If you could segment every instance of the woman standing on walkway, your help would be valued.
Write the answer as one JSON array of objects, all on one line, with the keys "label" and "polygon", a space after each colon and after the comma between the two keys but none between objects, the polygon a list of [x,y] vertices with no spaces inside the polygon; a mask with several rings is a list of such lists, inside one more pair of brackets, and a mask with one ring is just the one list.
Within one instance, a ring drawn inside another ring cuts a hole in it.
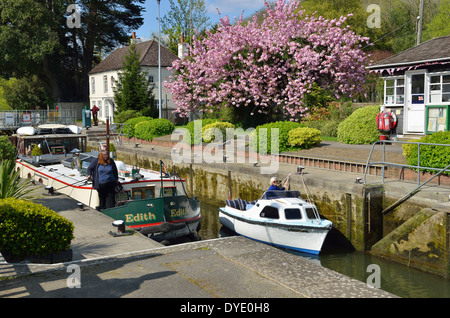
[{"label": "woman standing on walkway", "polygon": [[93,184],[93,188],[97,190],[99,197],[99,210],[103,209],[110,208],[115,206],[115,188],[116,184],[119,184],[118,171],[117,167],[113,159],[109,158],[109,153],[105,150],[103,150],[98,157],[91,162],[87,170],[88,175],[87,180],[92,180]]}]

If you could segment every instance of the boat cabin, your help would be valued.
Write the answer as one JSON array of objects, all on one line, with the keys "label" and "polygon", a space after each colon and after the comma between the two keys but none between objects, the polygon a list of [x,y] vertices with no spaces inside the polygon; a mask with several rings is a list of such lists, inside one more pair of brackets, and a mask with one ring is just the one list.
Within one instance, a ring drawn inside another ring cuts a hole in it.
[{"label": "boat cabin", "polygon": [[302,199],[299,191],[282,191],[272,190],[270,191],[266,191],[262,196],[260,200],[248,202],[239,198],[234,200],[226,200],[227,206],[243,211],[255,212],[252,208],[256,206],[259,211],[259,217],[273,220],[282,219],[288,221],[315,221],[320,219],[317,209],[311,204]]},{"label": "boat cabin", "polygon": [[439,131],[449,131],[450,83],[450,36],[435,38],[395,55],[368,66],[369,71],[381,74],[384,81],[384,100],[381,109],[395,114],[398,123],[392,132],[392,137],[402,137],[406,135],[422,135],[429,134]]},{"label": "boat cabin", "polygon": [[50,155],[64,155],[69,154],[72,150],[76,149],[80,152],[86,151],[87,143],[87,136],[83,134],[75,133],[64,125],[40,125],[34,134],[26,135],[13,135],[13,143],[16,145],[19,155],[27,156],[31,156],[31,150],[35,145],[40,146],[43,155],[49,154]]}]

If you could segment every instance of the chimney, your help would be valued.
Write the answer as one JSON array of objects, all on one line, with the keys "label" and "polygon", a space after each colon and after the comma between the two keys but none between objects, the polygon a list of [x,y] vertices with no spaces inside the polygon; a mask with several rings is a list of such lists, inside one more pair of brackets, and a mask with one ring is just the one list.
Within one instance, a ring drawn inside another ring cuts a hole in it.
[{"label": "chimney", "polygon": [[188,44],[184,43],[184,37],[182,34],[180,43],[178,45],[178,57],[181,59],[183,59],[184,56],[189,54],[187,45]]},{"label": "chimney", "polygon": [[132,35],[131,44],[136,44],[137,43],[136,38],[136,33],[134,32],[132,32]]}]

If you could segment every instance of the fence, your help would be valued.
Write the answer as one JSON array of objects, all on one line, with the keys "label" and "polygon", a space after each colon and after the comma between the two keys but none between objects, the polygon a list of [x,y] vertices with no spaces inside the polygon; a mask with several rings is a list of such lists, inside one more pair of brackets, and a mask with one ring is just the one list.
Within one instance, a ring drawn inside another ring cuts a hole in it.
[{"label": "fence", "polygon": [[[450,144],[425,143],[419,142],[393,141],[380,140],[375,142],[372,146],[368,159],[365,170],[364,175],[364,184],[366,184],[366,175],[371,166],[381,165],[381,174],[383,184],[384,182],[384,177],[385,167],[391,166],[394,167],[417,169],[417,182],[419,186],[421,183],[420,176],[420,172],[426,170],[437,171],[438,173],[433,178],[439,174],[450,171],[449,167],[441,168],[437,168],[422,166],[420,165],[420,161],[421,151],[420,153],[421,146],[434,146],[449,147]],[[386,156],[385,147],[387,143],[410,144],[416,145],[418,149],[417,154],[417,165],[410,165],[394,163],[386,161]],[[371,162],[371,157],[373,153],[374,149],[377,144],[382,144],[382,162]]]},{"label": "fence", "polygon": [[36,126],[44,124],[65,124],[63,125],[75,124],[77,117],[77,110],[69,109],[55,111],[57,110],[4,110],[0,111],[0,130],[5,130],[16,129],[23,126]]}]

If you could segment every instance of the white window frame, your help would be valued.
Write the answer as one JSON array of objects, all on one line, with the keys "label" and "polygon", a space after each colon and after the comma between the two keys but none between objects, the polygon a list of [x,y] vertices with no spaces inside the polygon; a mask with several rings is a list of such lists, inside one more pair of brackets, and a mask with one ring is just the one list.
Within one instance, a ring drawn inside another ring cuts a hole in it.
[{"label": "white window frame", "polygon": [[[450,90],[448,92],[444,92],[443,89],[444,85],[450,89],[450,85],[450,81],[445,83],[444,82],[444,76],[448,76],[450,79],[450,72],[446,71],[448,72],[440,72],[428,73],[427,76],[426,81],[427,87],[426,104],[429,105],[449,105],[450,103]],[[431,81],[431,77],[435,77],[437,76],[441,77],[439,83],[432,83]],[[436,86],[440,84],[440,88],[439,93],[432,94],[432,92],[438,92],[438,90],[431,90],[432,86]],[[432,95],[439,96],[439,101],[431,101],[431,97]],[[444,102],[442,101],[442,97],[444,94],[449,96],[449,100]]]},{"label": "white window frame", "polygon": [[[406,81],[404,76],[394,76],[390,77],[383,77],[384,81],[384,88],[383,105],[388,106],[403,106],[405,103],[406,88],[405,85]],[[393,90],[393,95],[389,94],[390,95],[387,95],[387,81],[388,81],[393,79],[394,83]],[[387,96],[394,96],[393,97],[393,102],[391,103],[387,103]],[[403,88],[403,95],[397,95],[397,89],[399,88]],[[403,102],[399,103],[396,102],[398,96],[403,96]],[[403,85],[398,85],[397,82],[399,80],[403,80]]]},{"label": "white window frame", "polygon": [[103,83],[104,93],[108,93],[108,77],[109,76],[105,75],[103,77]]},{"label": "white window frame", "polygon": [[91,77],[91,95],[95,95],[95,77]]},{"label": "white window frame", "polygon": [[103,118],[103,107],[102,102],[100,99],[97,103],[97,107],[99,108],[98,117],[99,118]]}]

